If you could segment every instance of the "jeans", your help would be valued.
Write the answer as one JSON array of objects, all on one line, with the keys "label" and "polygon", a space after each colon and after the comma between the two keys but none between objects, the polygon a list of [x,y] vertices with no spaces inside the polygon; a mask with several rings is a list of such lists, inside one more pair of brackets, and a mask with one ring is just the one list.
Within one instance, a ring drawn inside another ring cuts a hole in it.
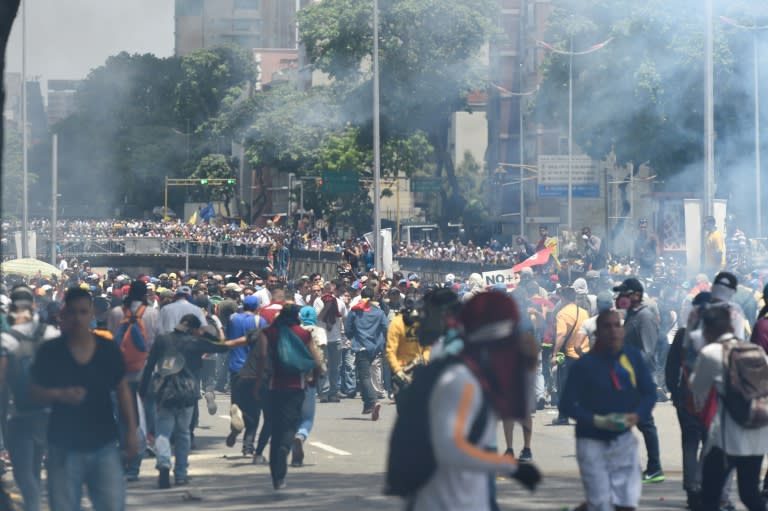
[{"label": "jeans", "polygon": [[327,364],[327,372],[320,381],[319,393],[328,396],[334,396],[339,393],[340,374],[342,363],[342,351],[340,342],[329,342],[324,348]]},{"label": "jeans", "polygon": [[191,422],[193,411],[193,406],[182,408],[172,409],[158,406],[156,428],[157,436],[155,441],[156,455],[156,468],[161,469],[171,469],[171,447],[170,440],[173,435],[174,442],[174,453],[175,457],[174,472],[176,481],[187,479],[188,461],[191,440],[189,426]]},{"label": "jeans", "polygon": [[270,472],[274,484],[285,479],[287,472],[287,461],[301,418],[302,407],[305,396],[303,389],[272,389],[270,399],[272,426],[272,439],[270,447]]},{"label": "jeans", "polygon": [[369,350],[365,350],[356,352],[355,365],[360,382],[362,398],[365,410],[372,408],[377,400],[377,394],[372,383],[372,373],[371,369],[375,356]]},{"label": "jeans", "polygon": [[683,479],[683,488],[688,492],[699,492],[701,489],[701,467],[699,459],[699,452],[706,439],[706,430],[702,422],[696,417],[692,415],[683,407],[677,407],[676,409],[681,431],[682,443]]},{"label": "jeans", "polygon": [[237,404],[243,414],[244,422],[245,426],[243,440],[243,449],[247,451],[252,451],[254,447],[254,441],[258,427],[258,423],[261,410],[261,404],[254,397],[252,391],[255,380],[249,379],[242,379],[235,373],[231,373],[231,400],[233,404]]},{"label": "jeans", "polygon": [[51,445],[48,449],[47,470],[50,511],[80,511],[83,483],[87,487],[90,500],[94,511],[125,511],[125,484],[121,457],[117,442],[116,441],[95,449],[86,451],[78,451]]},{"label": "jeans", "polygon": [[[125,460],[125,472],[127,477],[138,477],[146,445],[146,439],[145,432],[139,426],[139,420],[138,405],[139,407],[138,393],[139,381],[128,381],[129,388],[131,392],[134,417],[137,428],[136,434],[138,438],[138,443],[139,447],[137,455],[134,459],[129,460]],[[127,424],[127,420],[119,420],[118,425],[120,438],[125,438],[125,424]]]},{"label": "jeans", "polygon": [[230,373],[228,367],[228,353],[218,353],[216,356],[216,366],[215,387],[215,391],[224,392],[229,381],[228,381]]},{"label": "jeans", "polygon": [[313,386],[307,386],[304,390],[304,401],[301,410],[301,422],[295,436],[301,437],[302,442],[307,439],[313,427],[316,410],[316,405],[317,387]]},{"label": "jeans", "polygon": [[[571,366],[575,363],[577,359],[566,357],[563,364],[558,365],[557,370],[557,388],[558,396],[562,395],[566,385],[569,372]],[[558,410],[558,419],[568,418]]]},{"label": "jeans", "polygon": [[[255,453],[258,455],[262,455],[271,438],[272,432],[271,405],[271,392],[263,385],[259,403],[263,418],[263,423],[259,434]],[[256,425],[258,428],[258,417]]]},{"label": "jeans", "polygon": [[42,460],[45,449],[46,437],[49,414],[44,412],[37,413],[13,417],[8,420],[7,432],[8,450],[13,468],[13,475],[24,501],[24,510],[29,511],[40,511],[41,483],[41,470]]},{"label": "jeans", "polygon": [[764,455],[750,456],[734,456],[726,455],[724,451],[717,447],[712,447],[703,458],[702,465],[702,501],[701,511],[717,511],[720,506],[721,494],[727,478],[731,470],[735,467],[737,474],[739,495],[742,502],[749,511],[766,511],[766,504],[760,493],[760,469]]},{"label": "jeans", "polygon": [[647,471],[649,474],[657,472],[662,470],[660,459],[660,451],[658,433],[652,414],[646,419],[640,421],[637,425],[638,430],[642,433],[646,447],[647,457]]},{"label": "jeans", "polygon": [[383,377],[382,358],[381,354],[380,354],[373,358],[371,365],[371,383],[375,392],[379,396],[386,394],[386,392],[383,383]]},{"label": "jeans", "polygon": [[343,394],[354,394],[357,390],[357,382],[355,368],[355,353],[349,348],[342,349],[342,363],[340,371],[340,389]]}]

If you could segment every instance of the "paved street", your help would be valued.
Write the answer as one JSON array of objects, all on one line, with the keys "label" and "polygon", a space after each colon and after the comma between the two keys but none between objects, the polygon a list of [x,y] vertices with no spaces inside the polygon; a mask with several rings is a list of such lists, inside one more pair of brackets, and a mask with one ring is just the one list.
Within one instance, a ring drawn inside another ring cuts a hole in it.
[{"label": "paved street", "polygon": [[[129,506],[139,506],[146,511],[190,508],[228,510],[253,509],[274,509],[395,510],[403,508],[398,500],[383,496],[381,492],[389,432],[395,416],[395,405],[384,405],[381,421],[375,423],[360,415],[360,400],[345,400],[338,404],[319,404],[317,420],[306,449],[305,468],[288,470],[287,489],[277,494],[271,489],[268,467],[250,465],[250,459],[239,457],[239,448],[226,449],[223,439],[228,430],[228,396],[219,396],[219,414],[210,417],[203,409],[197,440],[198,447],[191,459],[190,472],[193,482],[192,487],[157,491],[153,460],[145,460],[140,481],[131,485],[129,491]],[[581,490],[574,453],[573,428],[548,426],[555,412],[548,409],[536,415],[533,445],[534,458],[545,475],[544,483],[535,494],[529,494],[513,481],[498,480],[499,499],[502,509],[551,510],[579,502]],[[662,456],[668,479],[665,483],[646,486],[642,509],[683,509],[684,500],[680,482],[681,464],[678,429],[672,406],[664,403],[657,408],[657,417],[662,437]],[[185,500],[190,493],[202,499],[198,501]],[[522,435],[516,447],[517,452],[521,447]],[[500,428],[499,442],[503,445]]]},{"label": "paved street", "polygon": [[[288,509],[293,510],[400,510],[402,506],[398,499],[382,496],[383,477],[389,434],[395,415],[395,405],[384,404],[381,421],[375,423],[360,414],[361,400],[345,400],[338,404],[318,404],[317,422],[306,447],[305,467],[299,469],[289,468],[286,489],[278,493],[272,490],[268,467],[251,465],[250,458],[240,457],[240,446],[229,449],[223,443],[228,430],[228,396],[221,395],[217,398],[219,413],[210,417],[203,407],[196,441],[197,447],[190,459],[191,486],[161,491],[157,489],[154,459],[144,460],[140,481],[129,484],[128,507],[151,511],[166,511],[176,509],[214,509],[221,511]],[[547,425],[556,414],[553,408],[537,413],[534,424],[533,455],[545,477],[536,494],[529,494],[514,481],[498,479],[499,502],[503,510],[557,510],[580,501],[582,494],[574,452],[573,427]],[[667,482],[645,486],[641,509],[675,510],[684,508],[684,496],[681,486],[681,459],[678,428],[671,403],[657,405],[655,415],[661,438],[662,459],[667,477]],[[517,453],[522,446],[521,430],[515,446]],[[505,445],[499,428],[499,445]]]}]

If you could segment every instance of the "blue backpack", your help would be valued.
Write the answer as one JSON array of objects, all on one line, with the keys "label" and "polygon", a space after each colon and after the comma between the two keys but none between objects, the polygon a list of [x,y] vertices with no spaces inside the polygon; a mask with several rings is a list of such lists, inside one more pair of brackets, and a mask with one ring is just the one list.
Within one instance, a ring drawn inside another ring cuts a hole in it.
[{"label": "blue backpack", "polygon": [[286,372],[297,374],[303,374],[315,369],[316,363],[314,358],[300,337],[288,327],[281,327],[279,331],[279,335],[277,343],[277,357],[280,364]]}]

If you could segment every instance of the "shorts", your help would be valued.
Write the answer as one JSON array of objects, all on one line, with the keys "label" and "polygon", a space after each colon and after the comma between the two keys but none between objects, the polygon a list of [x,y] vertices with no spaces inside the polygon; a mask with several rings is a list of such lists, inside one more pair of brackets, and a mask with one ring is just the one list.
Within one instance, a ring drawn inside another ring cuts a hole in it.
[{"label": "shorts", "polygon": [[638,441],[630,430],[609,441],[581,438],[576,438],[576,454],[588,509],[590,511],[613,511],[616,506],[638,508],[642,485],[642,475],[639,456]]}]

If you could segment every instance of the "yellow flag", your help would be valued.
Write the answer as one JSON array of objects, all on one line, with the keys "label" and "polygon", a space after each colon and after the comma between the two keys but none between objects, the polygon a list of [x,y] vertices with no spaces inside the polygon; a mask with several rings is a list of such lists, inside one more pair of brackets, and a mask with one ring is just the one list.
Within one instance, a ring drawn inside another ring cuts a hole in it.
[{"label": "yellow flag", "polygon": [[197,221],[197,211],[195,211],[191,216],[188,221],[189,224],[196,225]]},{"label": "yellow flag", "polygon": [[247,229],[248,225],[241,219],[240,225],[240,229],[243,230]]}]

